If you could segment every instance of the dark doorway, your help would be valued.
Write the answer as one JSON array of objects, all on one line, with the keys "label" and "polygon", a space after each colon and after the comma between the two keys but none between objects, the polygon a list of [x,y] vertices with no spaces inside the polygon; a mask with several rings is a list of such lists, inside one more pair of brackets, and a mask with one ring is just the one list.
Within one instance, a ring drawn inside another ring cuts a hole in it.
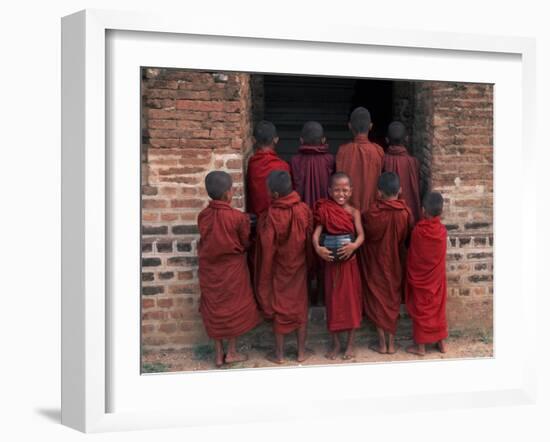
[{"label": "dark doorway", "polygon": [[369,138],[383,146],[386,128],[392,119],[393,103],[393,82],[384,80],[270,75],[263,75],[262,88],[263,102],[261,108],[261,115],[254,115],[254,120],[265,119],[271,121],[276,125],[280,139],[277,151],[287,161],[297,152],[302,125],[307,121],[314,120],[322,124],[332,153],[336,153],[338,146],[350,140],[352,136],[347,125],[351,111],[358,106],[365,106],[371,113],[374,126]]}]

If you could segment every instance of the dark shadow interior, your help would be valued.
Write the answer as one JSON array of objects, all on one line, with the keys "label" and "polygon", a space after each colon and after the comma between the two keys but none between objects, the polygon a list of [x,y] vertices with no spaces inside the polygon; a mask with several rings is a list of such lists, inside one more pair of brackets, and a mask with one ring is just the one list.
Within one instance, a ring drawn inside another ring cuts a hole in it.
[{"label": "dark shadow interior", "polygon": [[276,124],[280,140],[277,151],[285,160],[289,160],[291,156],[297,152],[302,125],[307,121],[314,120],[322,124],[332,153],[336,153],[338,146],[352,138],[348,125],[349,115],[356,106],[363,106],[370,110],[373,123],[373,129],[370,135],[370,139],[384,146],[385,131],[392,119],[393,101],[393,82],[381,80],[271,75],[264,75],[263,82],[263,118]]}]

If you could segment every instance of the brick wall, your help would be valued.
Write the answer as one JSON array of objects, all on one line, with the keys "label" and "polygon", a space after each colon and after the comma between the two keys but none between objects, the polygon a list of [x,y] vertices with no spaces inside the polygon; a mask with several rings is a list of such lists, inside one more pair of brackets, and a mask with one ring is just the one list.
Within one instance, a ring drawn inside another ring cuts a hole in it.
[{"label": "brick wall", "polygon": [[251,106],[249,76],[245,74],[231,74],[162,69],[143,69],[142,82],[142,336],[143,349],[177,349],[206,339],[198,311],[197,244],[198,237],[197,220],[198,212],[207,205],[208,199],[203,185],[205,174],[214,169],[227,170],[232,176],[236,190],[233,203],[234,207],[243,208],[243,161],[251,149]]}]

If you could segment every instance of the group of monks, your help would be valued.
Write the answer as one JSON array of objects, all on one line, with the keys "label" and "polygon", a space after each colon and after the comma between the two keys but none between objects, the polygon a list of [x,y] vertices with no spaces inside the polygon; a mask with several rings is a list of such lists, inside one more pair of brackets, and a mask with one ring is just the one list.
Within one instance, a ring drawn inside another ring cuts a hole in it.
[{"label": "group of monks", "polygon": [[[199,215],[199,279],[201,291],[200,310],[207,334],[215,341],[215,366],[247,360],[247,356],[237,351],[236,338],[251,330],[264,320],[271,321],[276,346],[267,358],[278,365],[284,362],[284,337],[294,331],[297,335],[297,362],[304,362],[311,353],[306,348],[309,301],[308,290],[315,279],[322,284],[327,317],[327,327],[332,336],[332,345],[325,357],[335,360],[341,352],[340,334],[348,333],[342,359],[355,358],[354,335],[365,315],[376,327],[379,341],[370,348],[382,354],[395,353],[397,349],[394,339],[402,301],[412,319],[414,343],[406,351],[419,355],[425,355],[426,344],[435,343],[441,352],[446,352],[445,340],[447,336],[445,263],[447,232],[440,220],[444,200],[438,192],[427,192],[421,204],[419,188],[419,162],[406,151],[406,127],[398,121],[388,126],[386,151],[368,139],[372,125],[369,111],[360,106],[350,114],[349,128],[354,138],[352,142],[340,146],[336,156],[329,153],[322,125],[317,122],[308,122],[303,126],[298,153],[287,163],[278,156],[275,149],[278,139],[275,125],[266,121],[259,122],[254,129],[255,150],[247,165],[247,214],[232,208],[233,187],[230,175],[222,171],[212,171],[206,176],[205,185],[211,202]],[[350,239],[336,250],[330,249],[322,242],[323,235],[344,235]],[[251,229],[251,219],[257,217],[256,229]]]}]

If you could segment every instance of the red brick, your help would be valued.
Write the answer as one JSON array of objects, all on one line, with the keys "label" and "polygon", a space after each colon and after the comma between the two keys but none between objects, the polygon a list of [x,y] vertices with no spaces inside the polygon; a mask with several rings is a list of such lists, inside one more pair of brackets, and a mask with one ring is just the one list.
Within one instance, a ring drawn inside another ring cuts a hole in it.
[{"label": "red brick", "polygon": [[146,298],[148,299],[142,299],[142,300],[141,304],[143,309],[147,309],[152,308],[154,307],[155,303],[154,299]]},{"label": "red brick", "polygon": [[144,209],[165,208],[167,207],[167,201],[165,200],[151,199],[142,199],[142,206]]},{"label": "red brick", "polygon": [[173,322],[169,322],[167,323],[161,323],[160,328],[159,326],[159,331],[163,333],[170,334],[176,332],[177,328],[177,324]]},{"label": "red brick", "polygon": [[199,199],[179,199],[177,200],[171,200],[171,207],[174,208],[200,208],[204,206],[206,202],[206,201]]},{"label": "red brick", "polygon": [[161,298],[157,299],[157,306],[161,308],[169,308],[173,306],[173,299],[171,298]]},{"label": "red brick", "polygon": [[181,110],[206,111],[220,111],[224,110],[224,102],[220,101],[211,101],[189,100],[176,100],[176,109]]}]

